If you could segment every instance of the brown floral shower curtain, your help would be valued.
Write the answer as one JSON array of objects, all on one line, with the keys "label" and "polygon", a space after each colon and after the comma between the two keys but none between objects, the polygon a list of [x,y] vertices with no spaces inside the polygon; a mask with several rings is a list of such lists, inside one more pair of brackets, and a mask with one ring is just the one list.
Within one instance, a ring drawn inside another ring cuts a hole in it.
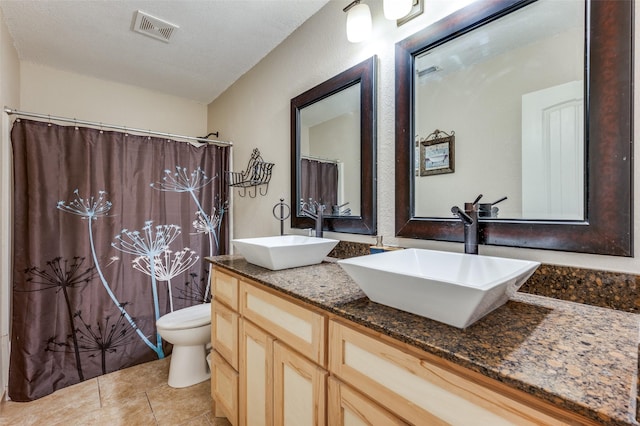
[{"label": "brown floral shower curtain", "polygon": [[331,207],[338,204],[338,166],[336,163],[313,160],[303,158],[301,161],[301,198],[305,201],[311,199],[318,202],[322,205],[326,205],[330,213]]},{"label": "brown floral shower curtain", "polygon": [[12,339],[8,395],[15,401],[33,400],[80,381],[143,362],[168,356],[170,349],[156,332],[155,323],[159,315],[209,300],[207,256],[226,253],[228,243],[226,191],[222,176],[228,168],[229,147],[199,146],[158,138],[19,119],[14,124],[11,133],[14,157],[14,243]]}]

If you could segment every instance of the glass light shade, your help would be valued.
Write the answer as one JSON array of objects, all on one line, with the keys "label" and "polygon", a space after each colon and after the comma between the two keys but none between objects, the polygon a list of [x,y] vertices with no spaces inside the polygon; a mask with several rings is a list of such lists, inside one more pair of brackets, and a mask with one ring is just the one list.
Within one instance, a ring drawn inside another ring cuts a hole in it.
[{"label": "glass light shade", "polygon": [[348,10],[347,15],[347,21],[346,26],[347,38],[350,42],[355,43],[360,42],[367,38],[370,34],[372,29],[372,22],[371,13],[368,5],[362,4],[357,4]]},{"label": "glass light shade", "polygon": [[405,17],[411,10],[413,4],[413,0],[384,0],[383,5],[384,15],[386,19],[391,20],[396,20]]}]

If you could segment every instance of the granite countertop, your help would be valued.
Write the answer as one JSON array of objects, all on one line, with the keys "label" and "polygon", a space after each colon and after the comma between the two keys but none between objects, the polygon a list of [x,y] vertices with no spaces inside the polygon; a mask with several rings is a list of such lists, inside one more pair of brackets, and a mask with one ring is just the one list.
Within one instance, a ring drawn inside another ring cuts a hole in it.
[{"label": "granite countertop", "polygon": [[433,354],[606,425],[637,425],[636,415],[638,376],[638,350],[640,327],[640,315],[519,292],[504,305],[466,329],[457,328],[369,301],[352,279],[334,262],[279,271],[271,271],[249,263],[239,255],[226,255],[207,258],[211,262],[313,305]]}]

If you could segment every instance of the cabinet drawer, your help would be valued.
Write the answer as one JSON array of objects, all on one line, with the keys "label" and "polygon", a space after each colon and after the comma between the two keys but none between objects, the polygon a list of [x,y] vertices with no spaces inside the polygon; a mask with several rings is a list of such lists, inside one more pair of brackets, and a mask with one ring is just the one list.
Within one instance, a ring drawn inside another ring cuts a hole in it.
[{"label": "cabinet drawer", "polygon": [[429,359],[420,358],[368,336],[332,320],[329,325],[330,346],[329,369],[334,374],[375,401],[382,401],[389,410],[413,424],[451,424],[524,425],[555,425],[566,424],[549,415],[527,405],[433,363]]},{"label": "cabinet drawer", "polygon": [[238,368],[238,327],[239,315],[215,299],[212,302],[212,325],[211,329],[212,333],[212,343],[213,349],[219,353],[237,372]]},{"label": "cabinet drawer", "polygon": [[253,286],[245,282],[241,282],[240,291],[240,313],[246,318],[266,330],[276,338],[281,340],[321,366],[326,367],[325,341],[326,331],[326,317]]},{"label": "cabinet drawer", "polygon": [[238,373],[218,354],[212,350],[211,357],[212,370],[211,373],[211,389],[212,397],[215,403],[215,417],[226,417],[232,425],[238,425]]},{"label": "cabinet drawer", "polygon": [[383,426],[409,425],[402,420],[342,382],[333,377],[329,377],[328,382],[328,425],[337,426],[356,426],[377,425]]},{"label": "cabinet drawer", "polygon": [[225,304],[232,309],[236,311],[238,310],[238,294],[239,280],[235,277],[224,272],[218,269],[214,269],[213,271],[211,284],[213,297],[219,301]]}]

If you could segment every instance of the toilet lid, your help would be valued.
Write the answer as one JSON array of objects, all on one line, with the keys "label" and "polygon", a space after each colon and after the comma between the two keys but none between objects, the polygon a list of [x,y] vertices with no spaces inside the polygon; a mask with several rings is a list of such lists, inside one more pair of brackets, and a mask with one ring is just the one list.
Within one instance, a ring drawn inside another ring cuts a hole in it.
[{"label": "toilet lid", "polygon": [[211,323],[211,303],[204,303],[185,308],[163,315],[156,323],[157,326],[165,329],[185,329],[203,326]]}]

